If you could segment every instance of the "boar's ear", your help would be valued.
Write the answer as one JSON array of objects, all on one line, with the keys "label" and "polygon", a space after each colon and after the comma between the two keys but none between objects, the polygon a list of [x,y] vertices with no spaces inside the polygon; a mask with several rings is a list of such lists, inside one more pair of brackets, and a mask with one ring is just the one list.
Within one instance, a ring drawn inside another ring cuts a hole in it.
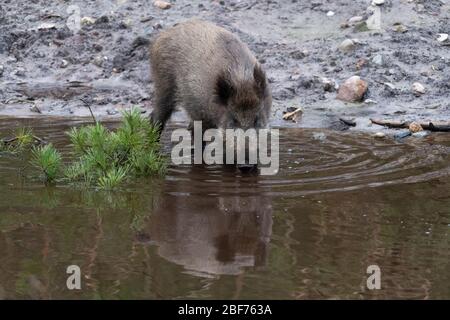
[{"label": "boar's ear", "polygon": [[234,92],[234,87],[224,73],[223,73],[218,76],[218,77],[216,81],[215,90],[215,92],[219,102],[226,105],[229,99],[233,94]]},{"label": "boar's ear", "polygon": [[256,87],[258,94],[262,96],[264,95],[266,88],[266,77],[265,73],[262,69],[259,63],[257,63],[254,68],[253,76],[254,76]]}]

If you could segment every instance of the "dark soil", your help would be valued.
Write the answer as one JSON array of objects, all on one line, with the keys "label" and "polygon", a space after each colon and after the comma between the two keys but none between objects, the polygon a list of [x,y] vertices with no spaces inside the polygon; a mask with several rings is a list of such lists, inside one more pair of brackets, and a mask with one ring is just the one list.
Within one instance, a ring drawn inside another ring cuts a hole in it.
[{"label": "dark soil", "polygon": [[[338,118],[354,119],[357,125],[351,129],[381,129],[370,125],[370,117],[411,120],[450,120],[450,46],[436,41],[439,33],[450,33],[450,3],[446,0],[386,0],[381,7],[381,30],[369,30],[363,25],[340,27],[352,16],[368,17],[367,9],[371,1],[329,0],[276,0],[173,1],[170,9],[162,10],[153,6],[152,1],[114,0],[81,1],[25,0],[3,0],[0,6],[0,115],[19,116],[90,116],[86,105],[91,105],[97,117],[116,117],[121,109],[137,105],[145,112],[150,113],[153,93],[148,57],[148,45],[156,34],[176,23],[194,17],[212,21],[236,33],[252,50],[263,64],[270,79],[274,100],[272,124],[283,126],[347,128]],[[347,104],[336,99],[335,85],[354,75],[358,75],[368,82],[367,103]],[[96,21],[92,24],[83,24],[79,31],[69,29],[72,13],[67,11],[69,6],[78,4],[82,17],[92,17]],[[303,117],[296,123],[282,120],[283,112],[290,107],[303,107]],[[337,49],[346,38],[359,40],[355,49],[346,54]],[[417,98],[411,89],[413,82],[420,82],[427,92]],[[405,32],[398,32],[398,22],[402,25]],[[176,117],[181,120],[185,115],[178,113]],[[327,78],[330,83],[324,84],[323,78]]]}]

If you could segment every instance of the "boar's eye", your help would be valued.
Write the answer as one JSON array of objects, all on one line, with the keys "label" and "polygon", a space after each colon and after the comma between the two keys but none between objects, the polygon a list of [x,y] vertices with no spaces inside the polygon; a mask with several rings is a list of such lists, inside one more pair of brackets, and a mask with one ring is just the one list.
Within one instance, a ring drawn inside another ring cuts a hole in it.
[{"label": "boar's eye", "polygon": [[215,92],[218,98],[219,102],[223,104],[227,104],[228,101],[234,92],[234,88],[230,82],[224,74],[221,74],[217,79],[215,87]]}]

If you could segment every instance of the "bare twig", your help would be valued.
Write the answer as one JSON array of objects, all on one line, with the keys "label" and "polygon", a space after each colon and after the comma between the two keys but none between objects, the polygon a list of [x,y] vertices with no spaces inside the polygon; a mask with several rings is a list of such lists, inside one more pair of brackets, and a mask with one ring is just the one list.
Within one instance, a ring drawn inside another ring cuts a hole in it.
[{"label": "bare twig", "polygon": [[408,128],[410,123],[411,122],[403,122],[387,120],[377,119],[370,119],[371,122],[375,124],[384,126],[392,128]]},{"label": "bare twig", "polygon": [[[450,132],[450,122],[435,122],[429,121],[427,122],[418,122],[422,127],[423,129],[431,131],[440,132]],[[392,128],[408,128],[411,123],[411,121],[396,121],[390,120],[374,119],[370,119],[372,123]]]},{"label": "bare twig", "polygon": [[80,99],[89,110],[92,118],[93,118],[94,123],[97,123],[98,122],[94,115],[89,103],[83,99],[82,98]]}]

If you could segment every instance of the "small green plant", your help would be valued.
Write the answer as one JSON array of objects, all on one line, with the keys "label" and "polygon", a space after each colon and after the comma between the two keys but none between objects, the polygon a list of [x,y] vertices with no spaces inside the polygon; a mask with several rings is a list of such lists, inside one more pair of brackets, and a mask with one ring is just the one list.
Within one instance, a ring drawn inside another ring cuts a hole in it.
[{"label": "small green plant", "polygon": [[15,152],[28,150],[33,146],[31,154],[31,164],[41,172],[45,183],[52,183],[58,180],[84,184],[108,190],[114,189],[132,177],[156,175],[164,175],[166,168],[166,160],[160,152],[159,139],[159,128],[151,125],[150,121],[142,116],[138,109],[123,112],[123,120],[117,130],[111,131],[101,123],[97,122],[93,125],[70,129],[67,133],[73,149],[70,155],[74,159],[63,166],[62,155],[50,144],[44,145],[44,141],[34,135],[30,129],[24,128],[17,130],[14,137],[6,140],[0,140],[0,151],[6,151]]},{"label": "small green plant", "polygon": [[61,170],[62,159],[60,153],[54,148],[52,144],[48,144],[46,145],[33,148],[32,153],[32,157],[31,162],[34,166],[40,170],[43,175],[45,183],[50,183],[54,182],[57,178]]},{"label": "small green plant", "polygon": [[7,152],[14,154],[16,154],[28,149],[35,143],[38,138],[34,136],[33,131],[29,128],[18,128],[13,134],[13,138],[4,139],[0,140],[0,151]]},{"label": "small green plant", "polygon": [[34,141],[34,136],[32,130],[29,128],[18,128],[16,132],[16,144],[18,149],[23,149],[30,146]]},{"label": "small green plant", "polygon": [[114,189],[124,181],[128,173],[128,167],[120,167],[116,168],[111,169],[99,178],[98,182],[98,186],[103,189],[108,190]]},{"label": "small green plant", "polygon": [[160,175],[164,174],[166,167],[166,161],[160,153],[158,140],[159,136],[158,128],[149,123],[136,108],[123,113],[122,123],[116,131],[111,131],[98,122],[94,125],[71,129],[68,134],[74,149],[74,153],[79,159],[67,167],[65,171],[65,177],[71,181],[83,181],[89,184],[95,183],[100,189],[113,189],[125,181],[131,176],[139,176]]}]

